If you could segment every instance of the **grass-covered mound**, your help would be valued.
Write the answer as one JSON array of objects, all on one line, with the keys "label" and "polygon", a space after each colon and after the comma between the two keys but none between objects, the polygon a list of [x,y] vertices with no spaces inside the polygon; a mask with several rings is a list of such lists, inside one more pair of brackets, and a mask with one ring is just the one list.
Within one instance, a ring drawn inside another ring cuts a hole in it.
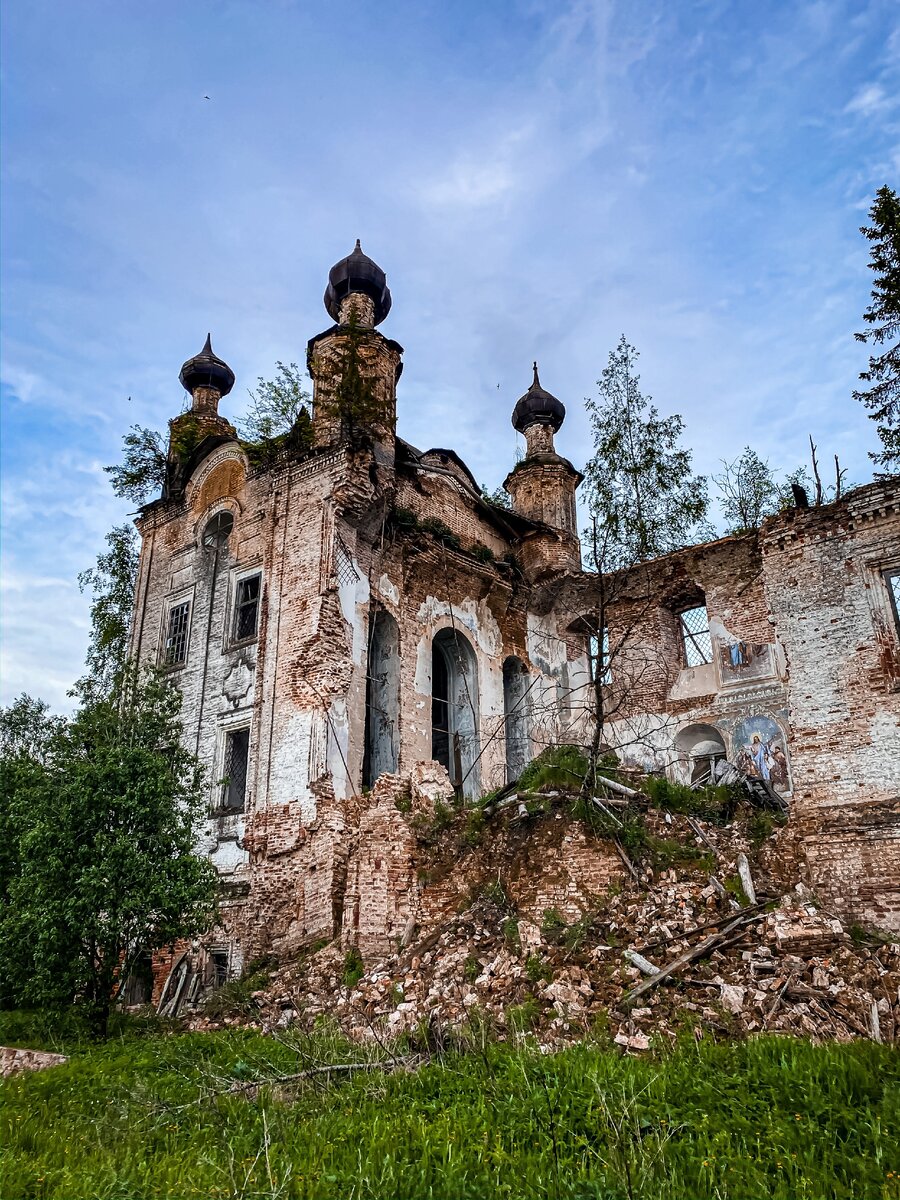
[{"label": "grass-covered mound", "polygon": [[[687,1043],[661,1057],[625,1058],[600,1041],[552,1055],[472,1039],[471,1047],[410,1071],[367,1071],[340,1078],[317,1074],[300,1083],[252,1088],[253,1081],[287,1075],[321,1062],[358,1061],[366,1052],[324,1035],[289,1045],[244,1030],[224,1033],[123,1038],[95,1048],[70,1040],[71,1060],[64,1066],[7,1081],[2,1090],[3,1199],[52,1198],[326,1197],[351,1198],[579,1197],[583,1200],[746,1198],[894,1197],[900,1195],[900,1062],[895,1052],[871,1043],[819,1046],[780,1037],[728,1044]],[[388,1049],[370,1051],[388,1062]]]}]

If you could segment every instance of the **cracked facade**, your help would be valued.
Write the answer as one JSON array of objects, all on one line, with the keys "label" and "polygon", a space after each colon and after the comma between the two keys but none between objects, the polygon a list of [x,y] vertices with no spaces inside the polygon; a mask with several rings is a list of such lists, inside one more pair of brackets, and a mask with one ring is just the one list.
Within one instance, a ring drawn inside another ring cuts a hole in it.
[{"label": "cracked facade", "polygon": [[[334,324],[308,342],[313,418],[267,449],[243,444],[219,409],[235,378],[208,343],[181,371],[193,407],[172,422],[167,487],[137,520],[142,542],[132,635],[133,653],[170,669],[184,695],[185,737],[210,769],[210,812],[202,843],[223,877],[225,927],[216,937],[230,973],[265,953],[288,954],[332,936],[372,952],[395,945],[453,897],[423,878],[414,821],[455,790],[470,799],[505,784],[545,744],[590,741],[593,670],[604,672],[605,738],[625,759],[689,782],[729,761],[766,780],[789,802],[795,850],[811,886],[841,912],[900,929],[898,818],[900,807],[900,518],[897,480],[861,487],[835,505],[787,511],[755,532],[688,549],[634,569],[608,589],[603,638],[596,623],[597,578],[582,570],[574,504],[580,474],[553,446],[565,409],[535,378],[512,415],[528,450],[506,479],[512,510],[486,500],[466,466],[451,449],[417,450],[396,435],[396,395],[404,351],[377,329],[391,307],[384,274],[358,247],[331,271],[325,300]],[[531,862],[542,904],[569,907],[572,896],[622,870],[610,846],[580,844],[562,871],[551,850]]]}]

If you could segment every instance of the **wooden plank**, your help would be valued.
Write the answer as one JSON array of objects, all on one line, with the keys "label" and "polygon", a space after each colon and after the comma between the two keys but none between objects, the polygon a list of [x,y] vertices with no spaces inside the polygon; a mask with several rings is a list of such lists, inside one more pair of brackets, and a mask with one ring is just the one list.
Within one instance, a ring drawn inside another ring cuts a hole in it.
[{"label": "wooden plank", "polygon": [[741,915],[732,920],[719,931],[706,938],[695,946],[690,948],[664,967],[654,976],[641,982],[624,995],[623,1004],[630,1005],[636,999],[661,983],[683,967],[698,958],[703,957],[727,939],[729,935],[752,918],[748,912],[742,912]]}]

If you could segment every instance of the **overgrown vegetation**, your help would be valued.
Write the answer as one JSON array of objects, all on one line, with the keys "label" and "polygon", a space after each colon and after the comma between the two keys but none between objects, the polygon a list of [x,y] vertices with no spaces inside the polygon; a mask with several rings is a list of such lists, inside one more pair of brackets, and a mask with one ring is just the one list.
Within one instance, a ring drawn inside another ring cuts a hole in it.
[{"label": "overgrown vegetation", "polygon": [[[891,1049],[870,1042],[821,1046],[779,1037],[715,1045],[688,1039],[673,1052],[636,1060],[611,1051],[603,1038],[548,1056],[527,1043],[507,1047],[488,1041],[476,1015],[454,1050],[418,1070],[389,1071],[410,1046],[356,1047],[326,1033],[268,1038],[244,1031],[162,1038],[128,1036],[99,1048],[78,1048],[69,1064],[5,1082],[0,1129],[5,1154],[3,1196],[63,1200],[81,1197],[231,1198],[235,1196],[314,1200],[409,1198],[551,1197],[555,1200],[678,1200],[896,1197],[900,1136],[900,1061]],[[380,1061],[384,1068],[259,1087],[314,1064]],[[526,1031],[531,1013],[528,1000],[506,1013],[509,1024]]]},{"label": "overgrown vegetation", "polygon": [[82,702],[73,717],[49,719],[42,704],[23,696],[0,714],[0,760],[4,789],[2,874],[0,878],[0,1004],[63,1007],[76,1002],[84,1007],[99,1037],[106,1033],[110,1009],[134,962],[147,953],[209,929],[216,916],[217,874],[207,857],[195,854],[196,826],[207,805],[200,762],[181,744],[180,693],[158,674],[125,667],[106,689],[90,677],[82,691]]},{"label": "overgrown vegetation", "polygon": [[203,1010],[205,1015],[215,1020],[220,1020],[227,1017],[251,1016],[257,1007],[253,999],[253,993],[262,990],[270,980],[267,971],[257,970],[252,965],[237,979],[229,980],[220,987],[209,993],[204,1003]]}]

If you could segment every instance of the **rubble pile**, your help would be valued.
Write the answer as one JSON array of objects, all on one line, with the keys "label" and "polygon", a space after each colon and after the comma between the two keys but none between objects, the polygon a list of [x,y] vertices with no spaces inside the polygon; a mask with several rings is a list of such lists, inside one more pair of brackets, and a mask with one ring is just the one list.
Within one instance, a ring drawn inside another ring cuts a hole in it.
[{"label": "rubble pile", "polygon": [[518,912],[504,891],[502,863],[495,883],[461,904],[463,909],[414,934],[409,945],[364,967],[353,949],[332,944],[275,971],[267,988],[254,995],[262,1028],[310,1027],[327,1017],[353,1038],[364,1039],[416,1031],[425,1022],[450,1027],[487,1025],[501,1036],[516,1037],[532,1031],[544,1046],[558,1046],[591,1032],[606,1032],[628,1052],[639,1052],[689,1029],[718,1036],[746,1036],[768,1032],[837,1040],[866,1038],[895,1043],[900,1032],[900,945],[844,925],[824,910],[803,883],[780,895],[765,867],[766,853],[754,854],[742,821],[723,828],[678,815],[656,812],[647,824],[684,840],[687,859],[665,868],[637,865],[573,921],[552,908],[540,914]]}]

